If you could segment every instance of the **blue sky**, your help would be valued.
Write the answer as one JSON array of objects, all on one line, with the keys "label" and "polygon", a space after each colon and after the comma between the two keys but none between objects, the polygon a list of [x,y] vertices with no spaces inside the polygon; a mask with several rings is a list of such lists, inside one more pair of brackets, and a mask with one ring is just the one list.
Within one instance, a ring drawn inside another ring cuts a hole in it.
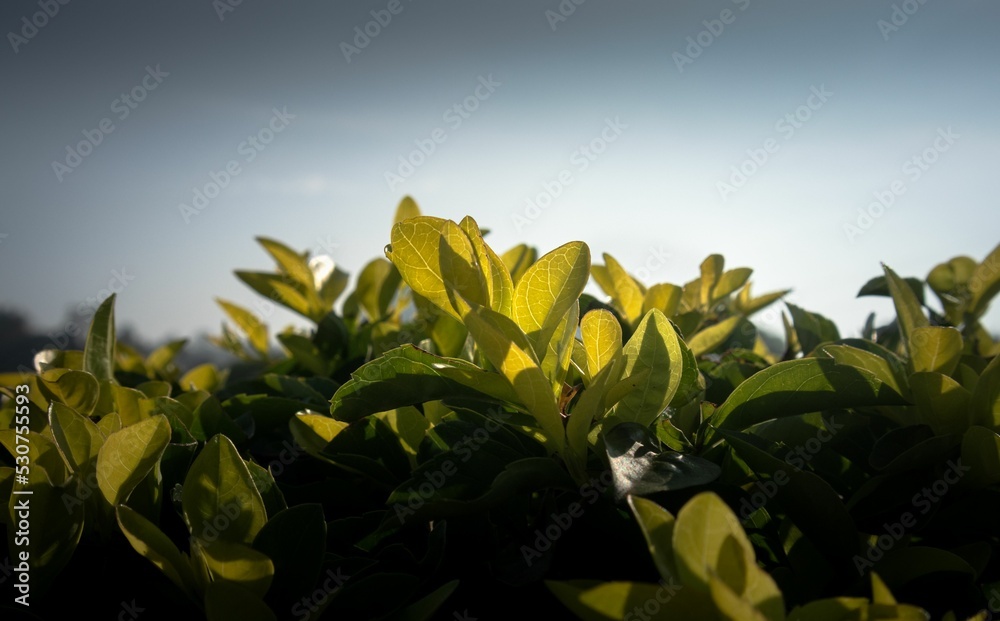
[{"label": "blue sky", "polygon": [[[729,266],[753,266],[756,292],[793,287],[789,301],[834,318],[844,334],[856,334],[871,309],[887,321],[892,306],[854,293],[886,263],[903,275],[924,276],[936,263],[962,253],[981,260],[1000,240],[993,178],[1000,155],[1000,40],[995,35],[1000,5],[981,1],[855,1],[832,3],[751,0],[695,2],[432,2],[413,0],[326,3],[296,2],[69,2],[43,18],[38,2],[7,1],[0,7],[3,147],[0,151],[0,249],[2,306],[27,312],[35,326],[51,329],[119,276],[118,318],[152,339],[217,331],[222,318],[215,295],[249,306],[256,296],[232,275],[233,268],[267,269],[271,263],[252,238],[262,234],[331,257],[352,274],[383,250],[397,201],[409,193],[426,213],[457,219],[469,213],[492,232],[487,240],[500,251],[524,240],[544,251],[578,238],[653,282],[687,282],[708,253],[723,253]],[[214,178],[224,188],[192,212],[196,191],[209,190]],[[273,330],[296,320],[281,311],[270,318]],[[985,323],[1000,332],[1000,312],[992,310]]]}]

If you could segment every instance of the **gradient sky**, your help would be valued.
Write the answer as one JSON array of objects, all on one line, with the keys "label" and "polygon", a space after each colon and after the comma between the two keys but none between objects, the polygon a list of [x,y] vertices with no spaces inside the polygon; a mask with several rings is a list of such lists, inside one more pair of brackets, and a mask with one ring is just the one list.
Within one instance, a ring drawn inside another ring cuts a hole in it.
[{"label": "gradient sky", "polygon": [[[331,257],[352,274],[383,250],[397,201],[410,193],[426,213],[456,219],[469,213],[492,232],[487,239],[499,252],[523,240],[545,251],[571,240],[586,240],[596,260],[607,251],[648,283],[690,281],[708,253],[724,253],[728,266],[753,266],[756,292],[794,287],[789,301],[834,318],[844,335],[856,334],[871,309],[890,319],[891,304],[853,295],[885,262],[903,275],[925,276],[936,263],[962,253],[981,260],[1000,240],[995,184],[1000,152],[1000,39],[996,35],[1000,5],[982,0],[896,3],[896,28],[892,0],[831,2],[741,0],[561,3],[567,19],[557,22],[558,0],[490,2],[412,0],[328,3],[245,0],[220,16],[217,2],[68,2],[28,39],[16,39],[40,3],[8,0],[0,5],[3,147],[0,151],[0,307],[28,312],[35,327],[50,329],[120,273],[132,278],[118,297],[118,325],[133,324],[150,339],[218,331],[222,316],[215,295],[249,306],[257,297],[231,274],[233,269],[268,269],[272,263],[252,239],[262,234]],[[240,171],[204,209],[185,220],[179,208],[233,159]],[[60,181],[52,166],[107,117],[115,128]],[[843,228],[896,180],[905,191],[861,235],[849,236]],[[275,107],[295,117],[260,151],[242,143],[271,123]],[[356,54],[343,51],[378,13],[392,7],[398,12]],[[433,151],[401,182],[386,181],[412,151],[437,136]],[[758,169],[732,193],[719,190],[738,166]],[[137,88],[146,98],[125,116],[120,96]],[[518,223],[529,200],[545,204],[532,221]],[[160,82],[143,93],[147,67],[160,68]],[[281,311],[269,320],[274,331],[295,319]],[[923,154],[936,160],[921,170],[906,162]],[[994,307],[985,323],[1000,331],[1000,313]],[[755,151],[764,164],[746,164]]]}]

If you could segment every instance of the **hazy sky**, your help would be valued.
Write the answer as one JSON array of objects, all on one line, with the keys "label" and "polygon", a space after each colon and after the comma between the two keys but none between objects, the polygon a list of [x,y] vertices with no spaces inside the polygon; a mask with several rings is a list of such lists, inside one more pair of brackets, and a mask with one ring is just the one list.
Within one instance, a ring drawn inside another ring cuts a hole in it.
[{"label": "hazy sky", "polygon": [[[395,205],[405,193],[414,196],[425,213],[457,219],[473,214],[498,252],[524,240],[544,251],[576,238],[588,242],[597,262],[606,251],[648,283],[689,281],[708,253],[724,253],[728,266],[753,266],[756,292],[793,287],[790,301],[834,318],[844,334],[855,334],[872,308],[888,320],[890,305],[854,294],[885,262],[901,274],[924,277],[935,263],[963,253],[981,260],[1000,240],[995,182],[1000,153],[1000,38],[996,34],[1000,5],[988,1],[892,0],[832,2],[725,0],[671,2],[511,1],[238,2],[6,1],[0,4],[3,146],[0,152],[0,306],[27,311],[36,327],[50,328],[117,279],[119,324],[132,323],[151,339],[217,331],[223,316],[214,295],[248,305],[257,297],[231,274],[237,268],[268,269],[272,263],[252,239],[261,234],[331,257],[353,274],[385,246]],[[279,312],[269,320],[275,330],[293,319]],[[986,324],[1000,331],[1000,313],[993,309]],[[879,193],[890,206],[870,208]]]}]

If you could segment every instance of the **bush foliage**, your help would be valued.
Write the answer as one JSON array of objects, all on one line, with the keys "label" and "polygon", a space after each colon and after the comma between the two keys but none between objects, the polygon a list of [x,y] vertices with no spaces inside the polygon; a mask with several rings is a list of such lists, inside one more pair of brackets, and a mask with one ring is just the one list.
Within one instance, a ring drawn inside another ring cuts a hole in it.
[{"label": "bush foliage", "polygon": [[[115,341],[114,295],[97,310],[83,351],[45,351],[36,358],[36,375],[2,375],[0,485],[9,554],[30,553],[31,612],[44,616],[69,601],[110,616],[129,602],[146,618],[271,619],[394,619],[510,618],[806,620],[987,618],[1000,607],[1000,412],[1000,346],[979,322],[1000,286],[1000,246],[981,262],[960,256],[939,264],[924,279],[902,278],[887,266],[858,293],[892,298],[897,318],[879,327],[871,316],[860,338],[843,338],[829,318],[781,301],[787,291],[753,295],[749,268],[726,268],[722,255],[706,257],[694,279],[682,285],[640,283],[609,255],[594,264],[587,244],[571,241],[543,255],[523,244],[498,255],[471,216],[457,222],[424,216],[409,197],[400,203],[384,257],[367,263],[348,294],[349,277],[325,257],[310,257],[269,238],[257,239],[276,264],[274,272],[236,271],[237,277],[261,296],[308,319],[312,329],[280,331],[276,353],[263,313],[217,300],[230,322],[213,341],[245,362],[240,378],[207,364],[182,372],[172,361],[185,342],[171,342],[145,357]],[[770,350],[751,319],[756,312],[784,303],[785,351]],[[31,491],[30,541],[19,541],[16,506]],[[583,292],[591,278],[605,295],[599,298]],[[17,449],[19,435],[28,437],[28,453]]]}]

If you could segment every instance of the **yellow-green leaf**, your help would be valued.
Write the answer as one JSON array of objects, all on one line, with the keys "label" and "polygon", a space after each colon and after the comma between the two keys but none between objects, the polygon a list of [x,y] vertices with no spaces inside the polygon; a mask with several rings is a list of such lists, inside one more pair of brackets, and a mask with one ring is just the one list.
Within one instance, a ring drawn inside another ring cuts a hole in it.
[{"label": "yellow-green leaf", "polygon": [[389,306],[400,280],[400,276],[394,265],[384,258],[376,258],[365,266],[359,274],[354,294],[371,321],[376,321],[382,318]]},{"label": "yellow-green leaf", "polygon": [[99,381],[114,381],[115,337],[114,305],[116,294],[112,294],[103,301],[95,312],[91,322],[86,341],[83,360],[84,364],[83,370],[91,374]]},{"label": "yellow-green leaf", "polygon": [[113,507],[125,501],[130,493],[149,472],[156,466],[171,437],[170,424],[164,416],[155,416],[121,429],[108,437],[100,448],[97,464],[97,478],[99,487],[104,496]]},{"label": "yellow-green leaf", "polygon": [[678,573],[674,559],[673,536],[675,525],[675,517],[653,501],[630,495],[627,500],[644,535],[651,554],[663,580],[677,579]]},{"label": "yellow-green leaf", "polygon": [[643,314],[644,295],[640,285],[635,280],[610,254],[603,253],[608,278],[609,278],[614,291],[606,291],[613,299],[629,323],[634,325]]},{"label": "yellow-green leaf", "polygon": [[973,422],[969,405],[972,398],[971,393],[950,377],[935,372],[920,372],[910,375],[910,387],[913,398],[924,421],[939,435],[954,433],[963,433]]},{"label": "yellow-green leaf", "polygon": [[973,391],[971,406],[974,419],[978,424],[995,429],[1000,429],[1000,355],[997,355],[987,366],[980,375]]},{"label": "yellow-green leaf", "polygon": [[910,286],[892,270],[887,266],[883,266],[889,291],[895,307],[902,337],[908,352],[912,353],[909,342],[917,328],[929,326],[929,322],[923,311],[920,303]]},{"label": "yellow-green leaf", "polygon": [[268,338],[267,327],[250,311],[240,306],[217,297],[216,301],[229,317],[241,330],[247,337],[252,347],[261,354],[266,354],[268,349]]},{"label": "yellow-green leaf", "polygon": [[622,345],[622,336],[621,325],[611,312],[603,309],[587,312],[580,323],[582,342],[586,352],[587,372],[590,377],[594,377],[616,356],[621,355]]},{"label": "yellow-green leaf", "polygon": [[251,594],[262,598],[270,586],[274,573],[274,565],[269,557],[246,544],[219,539],[209,542],[198,540],[194,543],[213,578],[213,582],[226,582],[241,587]]},{"label": "yellow-green leaf", "polygon": [[963,343],[962,335],[957,329],[950,327],[927,326],[915,328],[909,340],[911,369],[915,372],[937,372],[950,376],[958,364],[962,355]]},{"label": "yellow-green leaf", "polygon": [[122,532],[136,551],[155,565],[176,585],[191,597],[195,597],[197,589],[196,579],[188,559],[177,547],[169,537],[150,521],[137,512],[124,505],[118,505],[117,510],[117,520]]},{"label": "yellow-green leaf", "polygon": [[66,406],[60,403],[51,403],[49,413],[49,422],[53,437],[58,448],[74,473],[79,474],[84,481],[88,474],[94,469],[100,449],[104,442],[104,437],[95,423]]},{"label": "yellow-green leaf", "polygon": [[562,420],[549,380],[538,365],[538,361],[526,336],[512,320],[487,308],[480,307],[471,310],[464,318],[464,322],[473,338],[488,359],[508,381],[519,398],[539,424],[549,439],[553,441],[557,451],[561,451],[564,444],[565,437]]},{"label": "yellow-green leaf", "polygon": [[701,273],[700,280],[701,285],[699,295],[699,301],[702,307],[707,307],[715,297],[714,292],[717,283],[721,277],[724,266],[724,258],[718,254],[712,254],[705,259],[700,266]]},{"label": "yellow-green leaf", "polygon": [[752,565],[756,567],[753,549],[736,516],[714,492],[701,492],[681,508],[677,516],[673,531],[673,546],[678,571],[684,585],[707,592],[712,576],[716,575],[738,593],[742,593],[747,583],[747,568]]},{"label": "yellow-green leaf", "polygon": [[278,241],[264,237],[256,237],[257,242],[268,252],[278,265],[280,272],[286,275],[301,286],[307,291],[314,291],[314,283],[312,271],[309,267],[306,257]]},{"label": "yellow-green leaf", "polygon": [[647,291],[644,297],[642,309],[642,313],[644,314],[655,308],[663,312],[665,316],[671,317],[677,313],[681,300],[683,292],[682,288],[676,285],[666,283],[662,283],[651,286]]},{"label": "yellow-green leaf", "polygon": [[481,231],[475,220],[471,216],[467,216],[461,221],[460,226],[471,242],[482,277],[487,289],[487,293],[491,309],[509,317],[512,316],[512,305],[514,293],[514,286],[509,273],[499,256],[485,242]]},{"label": "yellow-green leaf", "polygon": [[250,543],[266,521],[266,510],[262,499],[245,464],[231,440],[220,434],[212,437],[206,444],[190,468],[184,482],[181,502],[184,515],[192,535],[206,543],[220,539],[237,543]]},{"label": "yellow-green leaf", "polygon": [[679,343],[679,338],[670,322],[659,310],[653,309],[643,317],[636,330],[622,350],[626,363],[624,374],[626,378],[646,374],[645,378],[619,401],[614,411],[615,418],[621,421],[631,421],[647,426],[659,415],[670,402],[680,383],[683,370],[683,356]]},{"label": "yellow-green leaf", "polygon": [[512,318],[529,339],[536,353],[544,352],[556,329],[572,305],[577,301],[589,278],[590,256],[588,247],[583,242],[570,242],[544,255],[529,268],[515,288],[512,309]]},{"label": "yellow-green leaf", "polygon": [[696,357],[711,352],[725,342],[744,318],[738,315],[734,315],[706,328],[700,330],[686,341],[688,346]]},{"label": "yellow-green leaf", "polygon": [[968,309],[971,314],[978,317],[985,313],[990,301],[1000,290],[1000,245],[998,245],[976,268],[969,280],[968,285],[971,296]]},{"label": "yellow-green leaf", "polygon": [[512,282],[515,287],[528,269],[537,259],[537,249],[524,244],[520,244],[501,254],[501,259],[511,276]]},{"label": "yellow-green leaf", "polygon": [[403,197],[397,207],[393,222],[395,224],[412,218],[419,217],[421,213],[417,203],[413,198],[407,195]]},{"label": "yellow-green leaf", "polygon": [[312,455],[319,455],[328,443],[341,431],[348,426],[348,423],[337,420],[329,416],[306,412],[298,412],[295,416],[289,419],[290,432],[295,442]]},{"label": "yellow-green leaf", "polygon": [[453,222],[439,218],[421,216],[395,224],[392,229],[390,246],[386,249],[388,257],[398,269],[403,279],[414,291],[456,319],[461,320],[468,306],[467,300],[480,305],[489,305],[482,277],[475,263],[472,247],[467,235]]},{"label": "yellow-green leaf", "polygon": [[212,363],[204,363],[191,369],[180,378],[178,382],[182,389],[186,391],[205,391],[209,393],[214,392],[220,388],[224,382],[228,371],[220,373]]}]

